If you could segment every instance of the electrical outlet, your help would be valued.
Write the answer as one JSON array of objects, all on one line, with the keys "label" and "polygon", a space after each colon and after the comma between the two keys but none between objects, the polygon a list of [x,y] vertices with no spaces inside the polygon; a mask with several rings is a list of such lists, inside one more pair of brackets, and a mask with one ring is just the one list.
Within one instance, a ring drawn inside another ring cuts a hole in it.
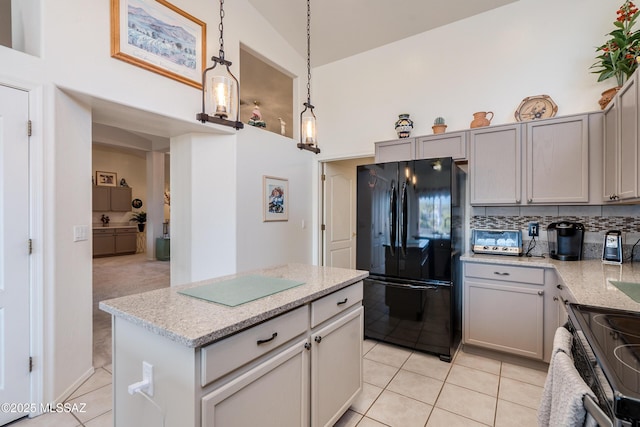
[{"label": "electrical outlet", "polygon": [[530,222],[528,225],[528,235],[532,237],[536,237],[539,236],[539,223],[535,222]]}]

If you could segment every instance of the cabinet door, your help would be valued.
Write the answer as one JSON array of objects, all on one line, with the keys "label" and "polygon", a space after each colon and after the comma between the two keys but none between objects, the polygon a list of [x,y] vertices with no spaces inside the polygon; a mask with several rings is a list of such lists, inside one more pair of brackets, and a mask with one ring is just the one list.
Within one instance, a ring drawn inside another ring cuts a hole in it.
[{"label": "cabinet door", "polygon": [[312,333],[311,368],[311,427],[333,426],[355,399],[362,388],[362,353],[363,331],[363,315],[365,309],[361,306],[355,310],[341,316],[325,327]]},{"label": "cabinet door", "polygon": [[130,230],[126,229],[124,230],[120,229],[116,230],[115,237],[115,254],[135,253],[137,248],[137,234],[135,230]]},{"label": "cabinet door", "polygon": [[618,170],[617,174],[618,180],[618,196],[620,200],[629,199],[638,197],[638,93],[637,80],[634,78],[628,81],[618,94],[619,129],[618,142],[619,140],[618,161]]},{"label": "cabinet door", "polygon": [[467,139],[467,132],[456,132],[451,134],[420,137],[416,139],[416,159],[424,159],[446,157],[451,157],[455,160],[465,160],[467,157],[466,143]]},{"label": "cabinet door", "polygon": [[380,142],[375,143],[375,163],[381,163],[399,161],[404,161],[413,160],[415,157],[415,138],[405,138],[396,140]]},{"label": "cabinet door", "polygon": [[603,201],[607,202],[614,201],[617,193],[617,178],[618,170],[617,166],[618,136],[618,98],[616,96],[609,104],[604,112],[604,137],[603,160]]},{"label": "cabinet door", "polygon": [[552,203],[556,204],[569,203],[585,203],[589,201],[589,133],[588,115],[527,123],[527,203]]},{"label": "cabinet door", "polygon": [[474,205],[509,204],[520,204],[521,200],[521,125],[480,128],[470,131],[469,177],[471,190],[470,203]]},{"label": "cabinet door", "polygon": [[465,279],[465,314],[464,329],[465,343],[514,354],[542,360],[543,356],[543,318],[544,294],[542,290],[526,286],[520,286],[516,283],[491,284]]},{"label": "cabinet door", "polygon": [[298,427],[308,425],[309,373],[309,352],[305,347],[306,339],[296,343],[242,375],[202,398],[202,426],[207,427],[248,426],[281,427]]},{"label": "cabinet door", "polygon": [[99,211],[106,212],[110,211],[111,204],[110,201],[110,187],[102,186],[94,186],[92,193],[92,201],[93,211]]},{"label": "cabinet door", "polygon": [[103,233],[101,229],[99,233],[94,232],[93,237],[93,256],[96,257],[96,256],[113,255],[115,251],[115,238],[112,230],[106,230]]},{"label": "cabinet door", "polygon": [[132,189],[128,187],[109,187],[111,191],[110,201],[111,205],[111,211],[118,212],[127,212],[132,210],[131,204],[132,198]]}]

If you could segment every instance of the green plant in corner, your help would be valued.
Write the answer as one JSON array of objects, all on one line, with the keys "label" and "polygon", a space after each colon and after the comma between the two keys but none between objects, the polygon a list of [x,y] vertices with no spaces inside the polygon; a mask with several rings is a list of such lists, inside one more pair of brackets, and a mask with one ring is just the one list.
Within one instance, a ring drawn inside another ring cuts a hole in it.
[{"label": "green plant in corner", "polygon": [[137,212],[133,212],[131,215],[130,221],[136,222],[140,224],[146,223],[147,219],[147,213],[144,211],[141,211]]},{"label": "green plant in corner", "polygon": [[640,53],[640,31],[632,30],[640,12],[633,2],[627,0],[623,4],[617,11],[617,17],[615,22],[613,23],[616,28],[608,34],[611,38],[595,50],[600,53],[597,57],[597,61],[590,67],[596,70],[591,72],[599,74],[598,83],[615,76],[618,86],[622,86],[626,80],[633,74],[638,65],[637,58]]}]

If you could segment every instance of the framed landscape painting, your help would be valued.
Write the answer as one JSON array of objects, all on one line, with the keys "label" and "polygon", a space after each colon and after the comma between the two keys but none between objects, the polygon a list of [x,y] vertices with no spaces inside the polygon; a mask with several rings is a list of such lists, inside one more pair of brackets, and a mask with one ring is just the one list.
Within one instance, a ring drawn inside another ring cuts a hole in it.
[{"label": "framed landscape painting", "polygon": [[178,8],[165,0],[111,0],[111,56],[200,89],[202,88],[202,73],[205,67],[206,43],[206,24]]},{"label": "framed landscape painting", "polygon": [[263,221],[287,221],[288,219],[289,196],[287,179],[268,176],[263,176]]}]

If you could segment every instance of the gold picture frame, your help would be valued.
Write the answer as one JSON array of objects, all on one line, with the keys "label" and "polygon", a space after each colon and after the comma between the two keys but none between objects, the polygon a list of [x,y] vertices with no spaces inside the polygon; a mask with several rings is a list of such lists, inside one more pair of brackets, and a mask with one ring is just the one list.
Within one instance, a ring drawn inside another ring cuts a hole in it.
[{"label": "gold picture frame", "polygon": [[202,76],[206,62],[206,23],[194,17],[165,0],[111,0],[111,56],[145,69],[173,79],[202,90]]},{"label": "gold picture frame", "polygon": [[117,187],[117,173],[114,172],[96,171],[96,186],[104,186]]},{"label": "gold picture frame", "polygon": [[288,216],[290,200],[289,194],[288,181],[287,179],[264,175],[263,178],[263,222],[278,221],[288,221]]}]

